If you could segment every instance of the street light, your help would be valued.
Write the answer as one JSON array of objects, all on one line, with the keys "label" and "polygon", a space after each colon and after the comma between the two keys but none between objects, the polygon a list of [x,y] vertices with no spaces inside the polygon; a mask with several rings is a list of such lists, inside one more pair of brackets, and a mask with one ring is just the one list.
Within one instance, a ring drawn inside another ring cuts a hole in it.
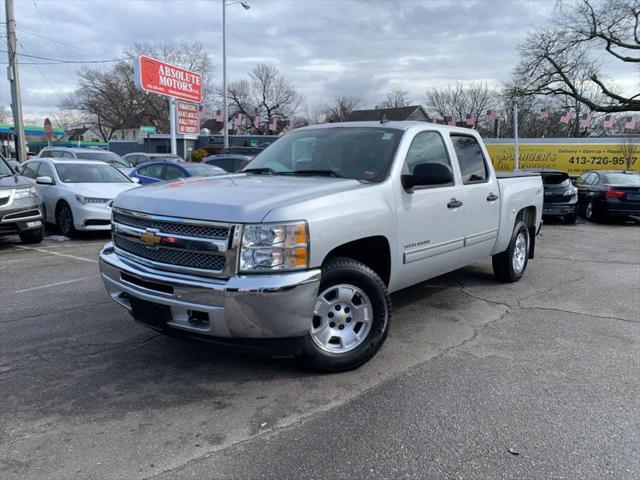
[{"label": "street light", "polygon": [[248,10],[252,7],[245,1],[235,1],[227,3],[227,0],[222,0],[223,35],[223,128],[224,148],[225,150],[229,148],[228,128],[228,111],[227,88],[226,50],[226,7],[236,4],[240,4],[244,10]]}]

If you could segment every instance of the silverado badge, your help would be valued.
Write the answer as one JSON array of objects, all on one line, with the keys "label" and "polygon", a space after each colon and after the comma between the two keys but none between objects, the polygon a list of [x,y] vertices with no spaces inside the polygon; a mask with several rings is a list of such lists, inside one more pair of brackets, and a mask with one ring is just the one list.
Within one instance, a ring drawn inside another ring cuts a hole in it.
[{"label": "silverado badge", "polygon": [[153,231],[147,230],[146,232],[140,235],[140,240],[150,247],[154,247],[160,243],[161,241],[161,237],[157,236]]}]

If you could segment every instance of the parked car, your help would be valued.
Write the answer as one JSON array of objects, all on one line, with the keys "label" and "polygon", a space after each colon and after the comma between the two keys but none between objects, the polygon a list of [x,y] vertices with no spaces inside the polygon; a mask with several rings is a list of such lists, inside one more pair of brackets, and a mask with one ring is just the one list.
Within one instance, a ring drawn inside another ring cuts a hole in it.
[{"label": "parked car", "polygon": [[544,187],[544,199],[543,216],[550,217],[559,217],[567,224],[575,223],[578,213],[578,189],[574,186],[568,173],[560,170],[542,170],[537,172],[541,175]]},{"label": "parked car", "polygon": [[519,281],[533,255],[543,209],[543,185],[539,175],[524,173],[497,178],[480,135],[474,130],[417,122],[351,122],[311,126],[294,130],[268,147],[240,174],[167,184],[125,192],[114,200],[112,240],[100,253],[100,270],[110,296],[140,322],[160,331],[275,354],[301,355],[320,370],[339,371],[357,367],[373,357],[387,337],[392,311],[390,293],[492,256],[494,272],[500,281]]},{"label": "parked car", "polygon": [[130,177],[138,180],[142,185],[146,184],[174,180],[191,177],[205,177],[226,174],[227,172],[220,168],[211,165],[191,162],[177,163],[161,161],[143,164],[136,168],[131,172]]},{"label": "parked car", "polygon": [[110,203],[120,193],[138,185],[116,168],[103,162],[80,160],[53,159],[44,157],[26,162],[23,169],[24,175],[35,180],[38,191],[43,200],[45,221],[55,224],[62,235],[73,236],[77,230],[110,230],[111,209]]},{"label": "parked car", "polygon": [[238,172],[247,166],[253,158],[253,156],[232,154],[221,154],[209,156],[203,159],[203,163],[215,166],[221,168],[227,172],[232,173]]},{"label": "parked car", "polygon": [[153,153],[135,152],[124,155],[124,159],[134,167],[136,167],[144,163],[155,161],[185,162],[185,161],[181,156],[171,154]]},{"label": "parked car", "polygon": [[0,155],[0,236],[17,234],[23,243],[40,243],[44,237],[44,226],[41,208],[41,200],[33,183],[10,168],[4,158]]},{"label": "parked car", "polygon": [[100,149],[90,148],[77,148],[55,147],[46,147],[40,151],[37,158],[50,158],[73,159],[107,162],[127,175],[132,170],[133,166],[131,164],[116,153]]},{"label": "parked car", "polygon": [[599,220],[611,217],[622,217],[632,215],[640,215],[640,172],[627,172],[616,170],[599,170],[597,171],[589,171],[577,178],[575,183],[578,189],[579,209],[588,220]]}]

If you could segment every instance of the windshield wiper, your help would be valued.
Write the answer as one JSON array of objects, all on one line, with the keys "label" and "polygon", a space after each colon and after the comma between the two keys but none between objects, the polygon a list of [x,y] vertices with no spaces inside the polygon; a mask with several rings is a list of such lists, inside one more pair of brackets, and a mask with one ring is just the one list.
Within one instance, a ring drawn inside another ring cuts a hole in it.
[{"label": "windshield wiper", "polygon": [[2,174],[1,173],[0,178],[3,178],[13,176],[17,174],[13,173],[11,174]]},{"label": "windshield wiper", "polygon": [[261,168],[253,168],[242,170],[241,173],[252,173],[261,174],[266,173],[272,175],[279,175],[279,172],[271,168],[265,167]]},{"label": "windshield wiper", "polygon": [[299,170],[287,172],[282,172],[282,174],[291,175],[317,175],[328,176],[338,178],[347,178],[330,169],[325,170],[319,169],[309,169],[307,170]]}]

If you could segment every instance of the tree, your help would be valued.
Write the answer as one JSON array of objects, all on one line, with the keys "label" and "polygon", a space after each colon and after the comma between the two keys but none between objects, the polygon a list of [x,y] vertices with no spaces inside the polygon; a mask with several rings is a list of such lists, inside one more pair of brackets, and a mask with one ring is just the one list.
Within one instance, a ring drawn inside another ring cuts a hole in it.
[{"label": "tree", "polygon": [[349,114],[359,106],[362,100],[354,97],[342,96],[336,98],[332,103],[325,106],[325,121],[330,123],[347,121],[346,120]]},{"label": "tree", "polygon": [[375,108],[395,108],[409,106],[410,102],[409,97],[409,92],[399,89],[395,89],[390,91],[386,93],[386,99]]},{"label": "tree", "polygon": [[498,100],[499,95],[497,91],[489,88],[486,84],[480,83],[473,83],[465,85],[459,81],[454,84],[443,88],[434,87],[426,92],[425,97],[427,108],[432,117],[445,119],[452,118],[458,122],[465,122],[467,115],[472,114],[478,120],[487,109],[492,107]]},{"label": "tree", "polygon": [[[303,96],[299,93],[294,84],[273,65],[267,64],[257,64],[250,73],[248,79],[231,82],[227,89],[227,97],[230,102],[232,113],[240,113],[249,118],[259,117],[264,120],[275,118],[286,118],[291,117],[296,113],[302,102]],[[261,125],[256,128],[260,133],[267,128]]]},{"label": "tree", "polygon": [[632,170],[634,167],[634,160],[637,161],[638,159],[638,155],[640,152],[640,134],[630,134],[622,137],[620,143],[620,147],[625,158],[626,162],[626,170]]},{"label": "tree", "polygon": [[[159,132],[167,132],[169,128],[169,109],[167,97],[146,93],[136,88],[133,61],[120,61],[107,70],[95,69],[82,69],[79,74],[79,88],[61,102],[61,107],[82,117],[85,125],[91,125],[107,141],[111,139],[115,130],[137,127],[143,124],[156,126]],[[127,56],[134,60],[141,52],[159,59],[202,74],[203,78],[203,95],[205,100],[213,98],[213,90],[210,78],[213,71],[212,62],[200,42],[171,44],[136,44],[126,52]]]},{"label": "tree", "polygon": [[10,107],[3,105],[1,106],[0,107],[0,123],[4,124],[12,120],[12,112]]},{"label": "tree", "polygon": [[[548,27],[533,33],[518,47],[521,59],[514,72],[514,82],[526,94],[563,95],[572,98],[594,111],[611,113],[640,110],[640,93],[626,96],[606,74],[602,73],[603,66],[617,64],[640,64],[640,3],[636,0],[581,0],[574,2],[558,3],[557,19]],[[595,99],[584,91],[600,93]]]}]

